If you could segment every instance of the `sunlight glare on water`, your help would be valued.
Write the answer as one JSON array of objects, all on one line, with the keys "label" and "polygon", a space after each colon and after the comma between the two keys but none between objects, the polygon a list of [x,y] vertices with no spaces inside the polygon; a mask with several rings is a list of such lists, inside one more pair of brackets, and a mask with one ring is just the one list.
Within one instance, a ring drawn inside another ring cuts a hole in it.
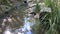
[{"label": "sunlight glare on water", "polygon": [[18,32],[18,34],[23,34],[19,32]]},{"label": "sunlight glare on water", "polygon": [[28,23],[28,19],[30,18],[25,17],[24,20],[24,29],[26,30],[26,34],[31,34],[32,32],[31,31],[31,27],[29,26],[31,26],[29,21]]},{"label": "sunlight glare on water", "polygon": [[5,31],[4,34],[13,34],[9,31]]}]

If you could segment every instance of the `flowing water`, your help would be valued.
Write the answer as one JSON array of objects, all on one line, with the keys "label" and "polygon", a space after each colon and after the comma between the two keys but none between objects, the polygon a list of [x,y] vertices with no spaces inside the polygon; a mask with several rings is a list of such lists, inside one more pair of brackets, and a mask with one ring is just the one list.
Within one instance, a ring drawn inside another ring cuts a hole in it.
[{"label": "flowing water", "polygon": [[15,30],[15,32],[11,32],[12,28],[11,30],[8,26],[6,29],[4,33],[5,34],[32,34],[31,30],[32,30],[31,26],[33,25],[30,24],[33,24],[28,21],[30,18],[26,17],[24,17],[24,19],[23,26],[18,29]]},{"label": "flowing water", "polygon": [[[23,26],[18,29],[17,29],[13,32],[10,31],[13,30],[8,28],[10,27],[7,27],[7,28],[3,34],[32,34],[31,30],[32,30],[31,26],[34,25],[27,20],[31,19],[25,16],[24,19]],[[18,6],[21,4],[17,3],[17,7]]]}]

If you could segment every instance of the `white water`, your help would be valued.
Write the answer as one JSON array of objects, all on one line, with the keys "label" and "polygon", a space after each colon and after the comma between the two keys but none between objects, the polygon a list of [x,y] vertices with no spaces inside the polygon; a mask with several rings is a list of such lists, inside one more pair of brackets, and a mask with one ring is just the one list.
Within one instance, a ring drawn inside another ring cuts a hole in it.
[{"label": "white water", "polygon": [[16,30],[14,30],[16,31],[12,33],[11,30],[12,29],[7,28],[3,34],[14,34],[14,33],[21,34],[32,34],[31,29],[31,25],[29,21],[27,20],[30,18],[24,17],[24,22],[22,27]]},{"label": "white water", "polygon": [[23,29],[25,29],[26,33],[27,34],[32,34],[31,29],[30,25],[31,26],[30,22],[28,22],[28,19],[30,18],[25,17],[24,20],[24,24]]}]

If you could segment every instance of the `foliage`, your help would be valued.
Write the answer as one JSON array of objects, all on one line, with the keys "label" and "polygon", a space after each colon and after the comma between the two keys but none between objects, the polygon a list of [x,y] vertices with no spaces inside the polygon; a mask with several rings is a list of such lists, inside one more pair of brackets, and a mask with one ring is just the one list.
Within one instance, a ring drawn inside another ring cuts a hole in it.
[{"label": "foliage", "polygon": [[35,11],[36,13],[40,13],[40,9],[41,9],[39,4],[36,0],[36,6]]},{"label": "foliage", "polygon": [[[60,27],[59,26],[60,26],[60,21],[59,20],[60,20],[60,17],[59,14],[60,14],[59,8],[58,9],[57,2],[56,2],[57,0],[44,0],[44,2],[46,6],[51,8],[51,13],[45,13],[45,14],[43,13],[42,14],[44,14],[44,16],[42,16],[43,19],[42,20],[40,20],[40,25],[37,25],[35,24],[35,29],[36,29],[36,31],[34,29],[35,32],[37,34],[38,32],[36,32],[37,31],[41,32],[39,34],[59,34],[60,33]],[[36,8],[38,10],[39,8]],[[43,29],[43,31],[41,31]],[[35,22],[38,23],[38,22]],[[41,16],[41,15],[40,16]],[[41,18],[40,18],[41,19]],[[47,22],[48,21],[48,22]],[[36,28],[37,27],[37,28]],[[41,30],[40,30],[41,29]],[[43,33],[44,32],[44,33]]]},{"label": "foliage", "polygon": [[[59,14],[60,14],[58,9],[58,6],[56,6],[57,4],[53,2],[56,1],[56,0],[51,1],[51,0],[44,0],[46,5],[49,6],[51,8],[51,14],[50,14],[51,16],[50,17],[51,19],[49,20],[50,21],[49,23],[50,23],[50,31],[48,32],[48,34],[57,34],[56,32],[58,32],[55,28],[59,28],[59,26],[56,24],[59,23],[59,19],[60,19]],[[54,28],[54,26],[56,27]],[[53,33],[54,30],[54,33]],[[55,25],[53,26],[53,25]],[[50,32],[50,33],[49,33]]]}]

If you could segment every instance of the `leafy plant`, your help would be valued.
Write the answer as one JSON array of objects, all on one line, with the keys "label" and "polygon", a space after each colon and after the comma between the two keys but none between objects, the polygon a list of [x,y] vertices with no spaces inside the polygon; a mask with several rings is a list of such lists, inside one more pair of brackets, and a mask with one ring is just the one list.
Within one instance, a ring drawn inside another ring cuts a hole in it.
[{"label": "leafy plant", "polygon": [[[47,6],[51,8],[51,12],[50,15],[51,15],[49,20],[50,22],[49,21],[50,25],[50,30],[47,31],[49,31],[48,34],[54,34],[58,34],[56,33],[57,31],[55,28],[58,28],[59,28],[60,23],[59,25],[56,24],[60,22],[59,19],[60,19],[59,14],[60,14],[58,9],[59,9],[57,5],[56,7],[57,4],[53,2],[57,0],[50,1],[52,0],[44,0],[44,1],[46,5]],[[55,25],[55,27],[54,29],[54,27]],[[53,32],[54,30],[54,33]],[[49,32],[50,32],[51,33],[49,33]],[[53,25],[54,25],[54,26],[53,26]]]}]

